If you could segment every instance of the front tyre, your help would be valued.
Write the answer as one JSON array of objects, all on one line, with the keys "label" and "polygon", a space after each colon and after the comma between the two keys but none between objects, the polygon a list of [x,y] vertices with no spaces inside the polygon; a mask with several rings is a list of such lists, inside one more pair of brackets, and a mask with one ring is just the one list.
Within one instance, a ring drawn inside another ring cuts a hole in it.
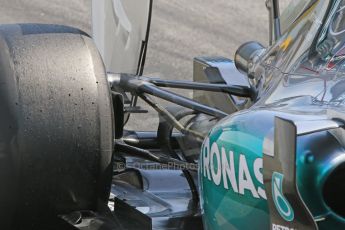
[{"label": "front tyre", "polygon": [[103,63],[90,37],[82,31],[65,26],[32,24],[0,25],[0,184],[0,215],[1,229],[21,229],[25,223],[25,229],[38,229],[38,223],[57,215],[69,213],[78,210],[97,210],[100,204],[106,204],[110,190],[112,170],[113,133],[114,127],[112,106],[109,88]]}]

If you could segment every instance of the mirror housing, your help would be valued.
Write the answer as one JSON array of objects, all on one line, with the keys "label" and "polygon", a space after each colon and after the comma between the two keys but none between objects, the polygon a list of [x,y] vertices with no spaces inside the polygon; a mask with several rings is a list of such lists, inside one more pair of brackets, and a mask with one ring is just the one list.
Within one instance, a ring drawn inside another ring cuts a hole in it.
[{"label": "mirror housing", "polygon": [[[234,60],[237,69],[242,73],[248,75],[249,78],[254,78],[253,74],[251,69],[258,58],[263,54],[265,50],[264,46],[257,42],[248,42],[240,46],[236,52]],[[269,45],[271,45],[281,37],[281,30],[280,15],[279,0],[266,0],[266,7],[269,12]]]},{"label": "mirror housing", "polygon": [[253,41],[244,44],[237,49],[235,56],[235,60],[234,58],[236,68],[242,73],[248,75],[249,78],[253,78],[253,74],[251,74],[251,68],[253,67],[253,63],[255,63],[265,50],[264,46],[257,42]]}]

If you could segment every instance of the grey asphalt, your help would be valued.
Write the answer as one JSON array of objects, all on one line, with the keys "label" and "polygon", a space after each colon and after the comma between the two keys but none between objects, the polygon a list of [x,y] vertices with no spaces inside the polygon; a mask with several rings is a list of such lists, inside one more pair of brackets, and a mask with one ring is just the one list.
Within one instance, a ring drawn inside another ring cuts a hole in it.
[{"label": "grey asphalt", "polygon": [[[232,58],[237,48],[246,41],[255,40],[265,45],[268,40],[268,18],[264,0],[215,0],[211,1],[203,0],[155,0],[154,4],[151,37],[149,47],[145,74],[163,78],[178,79],[192,79],[192,61],[195,56],[221,56]],[[70,25],[81,29],[90,34],[91,29],[91,0],[0,0],[0,23],[24,23],[28,22],[39,23],[52,23]],[[158,120],[144,115],[132,120],[130,127],[152,129]],[[147,120],[142,127],[142,120]],[[189,91],[184,94],[190,96]]]}]

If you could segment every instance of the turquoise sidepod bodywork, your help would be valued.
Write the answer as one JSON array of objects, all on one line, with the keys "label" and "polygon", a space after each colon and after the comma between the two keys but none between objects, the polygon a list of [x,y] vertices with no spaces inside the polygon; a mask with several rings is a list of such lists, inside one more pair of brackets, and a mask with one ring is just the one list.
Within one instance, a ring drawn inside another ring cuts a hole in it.
[{"label": "turquoise sidepod bodywork", "polygon": [[[324,110],[313,110],[312,105],[310,109],[314,115],[307,115],[300,111],[292,111],[286,113],[284,109],[277,110],[259,109],[249,110],[238,113],[223,120],[211,130],[208,138],[203,142],[199,173],[202,210],[206,229],[270,229],[269,214],[262,174],[263,143],[265,138],[274,127],[274,120],[276,116],[298,120],[313,120],[327,117]],[[330,210],[324,202],[322,192],[325,181],[331,172],[341,164],[345,163],[345,151],[334,134],[328,131],[320,132],[299,137],[297,144],[297,168],[298,188],[304,201],[321,229],[327,226],[328,229],[345,229],[345,220]]]},{"label": "turquoise sidepod bodywork", "polygon": [[[201,207],[205,229],[270,229],[295,230],[297,226],[303,226],[311,229],[345,229],[344,187],[345,161],[345,131],[344,127],[345,115],[345,32],[344,26],[345,16],[345,1],[303,0],[295,2],[303,3],[307,7],[302,9],[292,7],[290,12],[301,11],[299,15],[277,41],[253,60],[248,71],[249,81],[258,93],[251,108],[233,114],[219,122],[211,131],[203,143],[200,158],[199,180]],[[308,132],[298,135],[296,123],[301,125],[312,124],[318,126],[315,121],[343,123],[333,129],[319,129],[314,127],[315,132]],[[274,152],[267,155],[267,143]],[[288,185],[288,191],[283,193],[284,185]],[[277,135],[271,134],[278,130]],[[278,218],[283,221],[277,223]],[[294,224],[299,221],[300,225]]]}]

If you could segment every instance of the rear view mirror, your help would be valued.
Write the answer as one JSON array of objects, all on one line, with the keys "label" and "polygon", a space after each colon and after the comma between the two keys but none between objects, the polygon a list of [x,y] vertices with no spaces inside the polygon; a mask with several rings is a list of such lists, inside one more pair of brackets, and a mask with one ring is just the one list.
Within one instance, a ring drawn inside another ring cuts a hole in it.
[{"label": "rear view mirror", "polygon": [[101,54],[106,67],[107,71],[117,73],[126,73],[138,75],[142,74],[144,65],[148,41],[152,7],[152,0],[92,0],[92,27],[94,40]]}]

